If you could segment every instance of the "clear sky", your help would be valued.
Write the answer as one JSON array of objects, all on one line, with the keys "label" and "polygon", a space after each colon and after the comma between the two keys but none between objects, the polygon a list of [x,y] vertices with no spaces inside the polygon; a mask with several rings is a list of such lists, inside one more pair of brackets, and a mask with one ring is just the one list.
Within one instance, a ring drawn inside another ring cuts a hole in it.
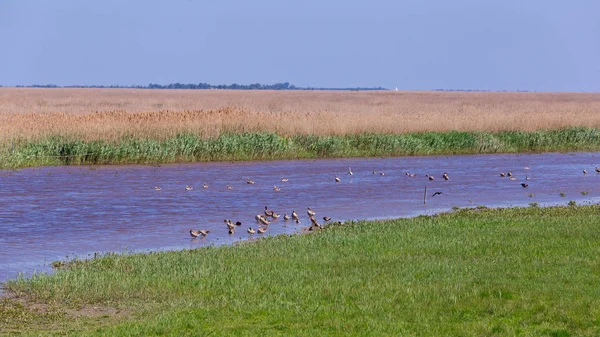
[{"label": "clear sky", "polygon": [[368,1],[320,0],[147,0],[143,1],[111,0],[0,0],[0,85],[45,84],[70,85],[74,84],[131,85],[182,83],[239,84],[289,82],[298,86],[331,87],[382,87],[405,89],[465,89],[563,91],[600,91],[600,1],[594,0],[453,0],[372,0]]}]

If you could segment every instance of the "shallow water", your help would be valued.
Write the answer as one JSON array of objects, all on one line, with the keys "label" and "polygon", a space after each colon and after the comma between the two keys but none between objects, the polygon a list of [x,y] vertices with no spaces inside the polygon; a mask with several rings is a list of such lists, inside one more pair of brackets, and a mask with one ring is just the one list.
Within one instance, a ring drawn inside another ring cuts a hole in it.
[{"label": "shallow water", "polygon": [[[250,237],[246,232],[248,226],[256,227],[254,216],[264,210],[265,205],[282,214],[297,210],[303,223],[284,222],[283,216],[271,224],[267,235],[296,232],[309,223],[305,208],[310,207],[317,211],[317,220],[326,214],[336,220],[406,217],[450,210],[453,206],[472,207],[482,205],[490,207],[526,206],[534,201],[542,205],[565,204],[571,199],[580,203],[597,203],[600,199],[600,175],[593,170],[598,163],[595,153],[552,154],[443,156],[252,162],[227,162],[153,166],[46,167],[16,171],[0,171],[0,282],[23,273],[28,276],[37,271],[51,271],[50,262],[77,256],[84,258],[96,252],[113,252],[182,249],[214,244],[226,244]],[[244,222],[231,237],[223,222],[225,218]],[[212,232],[205,238],[190,238],[189,229],[208,229]],[[499,177],[501,171],[512,171],[517,180]],[[425,185],[428,190],[427,205],[422,204]],[[443,181],[442,172],[447,172],[451,180]],[[425,176],[427,172],[436,179],[430,182]],[[252,185],[246,183],[247,177],[257,182]],[[416,177],[408,177],[405,172],[416,173]],[[341,178],[339,183],[334,182],[335,174]],[[520,187],[522,182],[530,184],[527,188]],[[275,185],[281,187],[279,192],[272,190]],[[280,182],[282,177],[288,178],[289,182]],[[373,174],[373,169],[386,175]],[[354,174],[347,174],[349,165]],[[437,190],[441,195],[430,197]],[[202,188],[203,183],[209,184],[209,188]],[[186,184],[194,188],[186,191]]]}]

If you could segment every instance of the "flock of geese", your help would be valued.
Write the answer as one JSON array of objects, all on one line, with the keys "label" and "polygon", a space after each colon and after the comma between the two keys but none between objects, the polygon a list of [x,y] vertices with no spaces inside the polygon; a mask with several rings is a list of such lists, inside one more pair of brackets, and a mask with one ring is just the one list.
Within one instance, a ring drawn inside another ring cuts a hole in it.
[{"label": "flock of geese", "polygon": [[[272,221],[278,219],[281,215],[265,206],[264,215],[259,213],[254,218],[257,224],[256,229],[251,226],[247,228],[247,233],[252,234],[264,234],[268,229]],[[308,206],[307,213],[311,224],[308,230],[322,229],[323,225],[318,222],[315,217],[316,212]],[[224,222],[230,235],[234,235],[237,227],[243,226],[240,221],[234,222],[226,218]],[[283,218],[286,223],[291,220],[297,224],[301,223],[298,215],[294,209],[290,215],[284,213]],[[194,238],[207,236],[211,231],[205,229],[195,230],[191,229],[189,233]],[[511,180],[518,180],[511,171],[506,172],[500,172],[500,177],[507,177]],[[427,173],[424,176],[430,181],[436,180],[434,176]],[[444,172],[441,177],[447,182],[450,178],[447,172]],[[416,173],[404,172],[407,177],[417,177]],[[381,171],[371,171],[374,175],[378,174],[384,177],[385,173]],[[338,184],[342,179],[336,174],[333,180]],[[325,216],[322,218],[325,223],[331,221],[331,217]],[[525,189],[529,186],[527,181],[519,184]],[[439,191],[435,191],[431,196],[432,198],[443,193]],[[247,184],[253,184],[256,182],[247,177]],[[355,175],[349,166],[348,173],[350,176]],[[193,189],[189,184],[185,189],[189,191]],[[595,172],[600,173],[600,167],[595,167]],[[279,191],[280,187],[274,186],[273,191]],[[287,182],[288,178],[281,178],[281,182]],[[226,189],[233,189],[233,187],[227,184]],[[587,170],[583,169],[583,175],[588,174]],[[525,180],[530,180],[529,176],[525,174]],[[202,188],[210,187],[205,183]],[[529,167],[525,167],[524,170],[529,170]],[[154,189],[160,190],[159,186]]]},{"label": "flock of geese", "polygon": [[[258,225],[256,229],[251,226],[247,228],[247,234],[264,234],[268,229],[272,221],[281,217],[281,215],[265,206],[264,215],[259,213],[255,217],[256,222]],[[315,217],[316,212],[308,206],[307,213],[311,224],[308,230],[322,229],[324,225],[319,223]],[[235,234],[236,228],[242,226],[241,221],[234,222],[228,219],[224,219],[224,222],[230,235]],[[296,211],[292,210],[291,215],[284,214],[283,218],[286,223],[291,220],[298,224],[302,223]],[[207,236],[211,230],[201,229],[199,230],[190,230],[189,233],[194,238]],[[322,219],[326,222],[331,221],[331,217],[325,216]]]}]

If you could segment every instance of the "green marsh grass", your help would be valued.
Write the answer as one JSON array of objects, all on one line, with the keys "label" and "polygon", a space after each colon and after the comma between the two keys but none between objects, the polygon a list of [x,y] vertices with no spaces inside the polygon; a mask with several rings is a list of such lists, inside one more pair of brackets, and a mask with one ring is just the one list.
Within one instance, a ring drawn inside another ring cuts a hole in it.
[{"label": "green marsh grass", "polygon": [[480,132],[434,132],[399,134],[357,134],[341,136],[320,136],[308,135],[282,136],[275,133],[234,133],[222,134],[215,138],[206,138],[189,132],[160,140],[130,135],[117,140],[88,140],[57,136],[36,140],[14,140],[0,148],[0,165],[13,168],[46,165],[113,164],[153,164],[206,161],[291,159],[312,158],[356,157],[461,154],[506,153],[557,151],[600,151],[600,129],[579,127],[536,132],[509,131],[496,133]]},{"label": "green marsh grass", "polygon": [[[598,223],[598,205],[548,208],[462,209],[450,214],[375,222],[357,222],[326,227],[324,231],[303,235],[282,235],[234,245],[155,254],[111,255],[77,263],[58,270],[54,275],[41,275],[9,282],[6,286],[11,292],[37,303],[50,303],[72,310],[90,305],[130,310],[128,314],[118,318],[90,319],[65,315],[51,331],[35,323],[37,318],[17,324],[23,332],[32,334],[67,333],[88,336],[168,335],[273,336],[371,335],[376,336],[591,336],[600,334],[600,227]],[[6,327],[6,320],[0,324],[0,331]]]}]

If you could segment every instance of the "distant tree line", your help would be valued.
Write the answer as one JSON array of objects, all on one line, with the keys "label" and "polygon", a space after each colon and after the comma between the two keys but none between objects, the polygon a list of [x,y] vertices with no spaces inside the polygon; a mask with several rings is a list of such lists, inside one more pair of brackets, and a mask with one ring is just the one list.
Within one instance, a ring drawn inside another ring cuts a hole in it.
[{"label": "distant tree line", "polygon": [[200,83],[196,84],[192,83],[187,84],[183,83],[173,83],[165,85],[151,83],[145,86],[141,85],[75,85],[61,86],[52,84],[42,85],[37,84],[31,85],[19,85],[16,87],[41,88],[122,88],[145,89],[211,89],[234,90],[352,90],[356,91],[361,90],[388,90],[382,87],[365,88],[361,87],[333,88],[299,87],[296,86],[287,82],[283,83],[267,84],[258,83],[243,85],[244,84],[217,85],[213,85],[206,83]]}]

